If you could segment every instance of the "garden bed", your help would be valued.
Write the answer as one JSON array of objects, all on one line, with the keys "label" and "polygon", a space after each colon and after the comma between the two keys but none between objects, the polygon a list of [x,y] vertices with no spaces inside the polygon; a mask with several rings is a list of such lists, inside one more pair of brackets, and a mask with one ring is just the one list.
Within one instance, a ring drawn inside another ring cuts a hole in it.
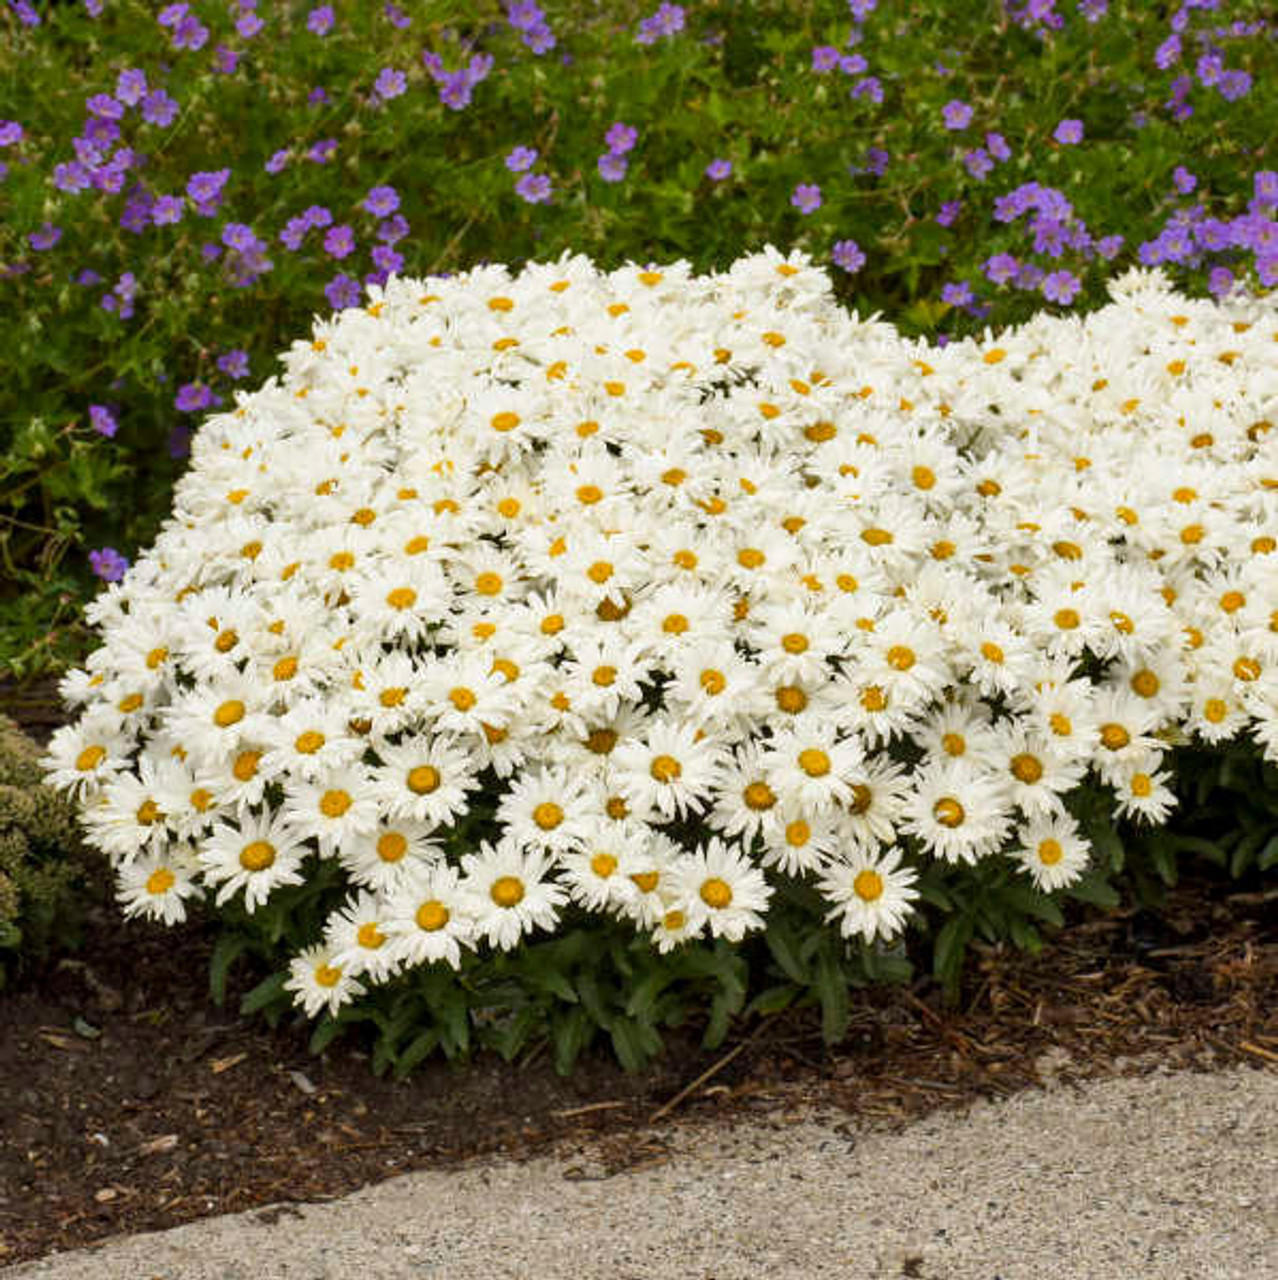
[{"label": "garden bed", "polygon": [[12,1263],[126,1232],[157,1230],[210,1215],[331,1198],[412,1169],[445,1168],[479,1157],[589,1148],[582,1176],[609,1177],[662,1158],[669,1123],[728,1124],[747,1114],[812,1106],[846,1113],[850,1121],[892,1125],[935,1109],[960,1107],[1046,1082],[1177,1067],[1201,1070],[1240,1063],[1278,1068],[1278,928],[1272,895],[1188,877],[1158,910],[1088,911],[1034,957],[986,947],[971,964],[959,1011],[947,1012],[932,981],[859,993],[846,1038],[827,1050],[815,1009],[796,1009],[741,1024],[718,1050],[701,1050],[695,1028],[669,1034],[666,1054],[646,1073],[628,1074],[598,1052],[586,1053],[567,1081],[554,1075],[543,1047],[508,1065],[485,1053],[461,1071],[431,1059],[404,1083],[375,1077],[355,1037],[339,1041],[320,1059],[307,1054],[308,1025],[300,1021],[273,1029],[232,1011],[255,975],[237,971],[226,1007],[213,1007],[205,996],[212,930],[196,921],[173,930],[137,921],[125,927],[113,908],[97,909],[79,953],[4,995],[0,1047],[0,1263]]}]

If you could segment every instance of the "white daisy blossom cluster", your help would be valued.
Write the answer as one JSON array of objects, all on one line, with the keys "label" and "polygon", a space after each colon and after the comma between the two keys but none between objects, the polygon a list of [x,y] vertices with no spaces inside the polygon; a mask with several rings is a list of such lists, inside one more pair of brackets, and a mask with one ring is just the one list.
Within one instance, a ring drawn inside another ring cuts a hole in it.
[{"label": "white daisy blossom cluster", "polygon": [[[840,309],[821,270],[770,249],[702,277],[684,265],[599,272],[584,258],[421,281],[395,278],[288,350],[284,374],[204,423],[159,540],[89,611],[105,643],[62,687],[82,715],[54,738],[46,764],[54,783],[80,796],[87,836],[113,860],[127,910],[174,922],[199,892],[256,909],[323,859],[339,862],[352,895],[294,967],[291,989],[313,1014],[401,971],[554,927],[566,903],[631,920],[663,949],[705,934],[735,940],[762,925],[776,876],[810,877],[846,936],[892,937],[909,918],[919,857],[962,863],[1010,856],[1046,891],[1082,875],[1090,850],[1063,797],[1089,777],[1111,788],[1117,814],[1157,824],[1174,804],[1163,759],[1174,741],[1218,743],[1249,733],[1278,761],[1278,309],[1273,300],[1190,301],[1154,273],[1132,272],[1114,285],[1112,304],[1084,318],[1038,318],[1009,334],[934,348]],[[457,858],[447,834],[478,802],[494,808],[501,837]]]}]

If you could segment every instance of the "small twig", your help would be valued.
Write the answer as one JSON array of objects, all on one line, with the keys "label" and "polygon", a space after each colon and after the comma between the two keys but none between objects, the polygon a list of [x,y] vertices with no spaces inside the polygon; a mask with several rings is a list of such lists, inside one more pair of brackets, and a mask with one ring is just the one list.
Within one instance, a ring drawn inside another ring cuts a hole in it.
[{"label": "small twig", "polygon": [[559,1118],[568,1118],[603,1110],[626,1107],[630,1104],[622,1099],[613,1101],[603,1101],[572,1108],[550,1111],[550,1115]]},{"label": "small twig", "polygon": [[754,1032],[671,1098],[649,1117],[649,1123],[654,1123],[675,1108],[699,1087],[723,1069],[759,1036],[777,1015],[773,1014],[757,1027]]},{"label": "small twig", "polygon": [[1265,1059],[1273,1062],[1278,1063],[1278,1053],[1265,1049],[1248,1041],[1242,1041],[1238,1043],[1237,1048]]}]

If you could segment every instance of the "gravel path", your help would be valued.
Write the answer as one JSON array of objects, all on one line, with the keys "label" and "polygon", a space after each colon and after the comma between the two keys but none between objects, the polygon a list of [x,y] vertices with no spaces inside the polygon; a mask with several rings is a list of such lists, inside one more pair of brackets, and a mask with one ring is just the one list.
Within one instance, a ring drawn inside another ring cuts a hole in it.
[{"label": "gravel path", "polygon": [[1238,1069],[1216,1074],[1157,1074],[1028,1092],[960,1114],[935,1114],[897,1131],[853,1127],[838,1115],[784,1114],[736,1127],[669,1126],[644,1136],[663,1139],[667,1155],[614,1176],[590,1148],[525,1163],[482,1162],[455,1172],[409,1174],[323,1205],[287,1206],[204,1221],[17,1266],[4,1274],[8,1280],[510,1280],[744,1280],[825,1277],[872,1280],[1257,1280],[1278,1276],[1278,1071]]}]

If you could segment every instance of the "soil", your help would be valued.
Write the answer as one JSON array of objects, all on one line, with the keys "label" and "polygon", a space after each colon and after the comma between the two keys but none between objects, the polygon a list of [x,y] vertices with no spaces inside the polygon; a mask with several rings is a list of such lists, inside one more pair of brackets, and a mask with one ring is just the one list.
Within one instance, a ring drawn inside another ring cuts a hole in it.
[{"label": "soil", "polygon": [[92,909],[82,948],[0,994],[0,1267],[119,1234],[160,1229],[212,1215],[329,1199],[412,1169],[443,1168],[495,1153],[518,1158],[590,1139],[592,1176],[609,1176],[660,1157],[669,1123],[724,1125],[758,1111],[818,1106],[858,1122],[897,1125],[917,1115],[1044,1084],[1172,1067],[1204,1070],[1241,1063],[1278,1071],[1278,891],[1247,891],[1217,878],[1186,881],[1158,909],[1087,910],[1034,956],[992,947],[977,949],[958,1008],[946,1008],[933,981],[853,993],[854,1016],[842,1044],[824,1046],[816,1010],[800,1009],[741,1024],[716,1051],[702,1050],[697,1029],[668,1033],[665,1056],[644,1073],[628,1074],[602,1052],[584,1054],[571,1078],[561,1080],[538,1049],[511,1065],[484,1053],[462,1068],[429,1061],[403,1083],[373,1076],[366,1047],[346,1038],[312,1058],[304,1019],[272,1027],[233,1012],[259,974],[234,970],[227,1003],[214,1007],[206,994],[212,927],[125,923],[109,903]]}]

